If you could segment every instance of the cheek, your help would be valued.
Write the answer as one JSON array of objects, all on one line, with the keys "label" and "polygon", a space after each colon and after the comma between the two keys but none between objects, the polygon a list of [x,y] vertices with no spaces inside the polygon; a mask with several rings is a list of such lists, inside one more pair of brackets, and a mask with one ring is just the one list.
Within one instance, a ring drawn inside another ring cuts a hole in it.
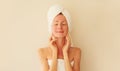
[{"label": "cheek", "polygon": [[68,26],[64,27],[64,31],[67,32],[68,32],[68,27],[66,27]]},{"label": "cheek", "polygon": [[68,27],[64,27],[63,29],[64,31],[64,35],[67,35],[68,33]]}]

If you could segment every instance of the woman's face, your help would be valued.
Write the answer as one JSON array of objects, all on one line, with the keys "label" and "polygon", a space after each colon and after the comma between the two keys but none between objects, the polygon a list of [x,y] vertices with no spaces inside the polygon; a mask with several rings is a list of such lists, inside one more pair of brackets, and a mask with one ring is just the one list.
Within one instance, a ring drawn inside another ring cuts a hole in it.
[{"label": "woman's face", "polygon": [[68,26],[65,16],[61,14],[60,14],[56,16],[53,21],[52,26],[52,33],[54,36],[55,37],[65,37],[67,35],[68,31]]}]

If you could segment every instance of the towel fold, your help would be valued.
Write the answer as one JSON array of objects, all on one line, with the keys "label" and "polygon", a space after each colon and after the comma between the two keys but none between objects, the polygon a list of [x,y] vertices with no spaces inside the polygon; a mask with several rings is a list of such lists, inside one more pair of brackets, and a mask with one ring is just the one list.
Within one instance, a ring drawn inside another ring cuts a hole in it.
[{"label": "towel fold", "polygon": [[56,4],[56,5],[51,6],[48,11],[47,18],[48,16],[48,31],[51,33],[52,32],[51,27],[53,21],[56,16],[60,13],[62,13],[65,17],[67,21],[69,33],[71,30],[71,18],[69,13],[65,8],[61,6]]}]

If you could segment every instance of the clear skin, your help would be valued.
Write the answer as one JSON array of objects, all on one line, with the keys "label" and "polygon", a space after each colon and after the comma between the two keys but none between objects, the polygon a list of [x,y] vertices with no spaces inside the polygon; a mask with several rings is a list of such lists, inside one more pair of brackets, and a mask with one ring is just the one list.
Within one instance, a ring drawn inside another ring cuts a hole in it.
[{"label": "clear skin", "polygon": [[[49,45],[47,47],[43,48],[39,48],[38,52],[39,52],[40,59],[41,65],[41,71],[57,71],[57,59],[63,59],[65,63],[65,70],[68,71],[80,71],[80,64],[81,56],[81,52],[80,48],[77,47],[73,47],[69,46],[71,45],[70,35],[69,37],[68,29],[68,25],[65,17],[61,14],[59,15],[57,15],[54,19],[52,25],[52,35],[50,37],[49,41]],[[48,64],[48,61],[46,60],[51,59],[52,59],[52,63],[50,67]],[[73,60],[74,62],[73,66],[71,66],[71,65],[70,61],[71,63]]]}]

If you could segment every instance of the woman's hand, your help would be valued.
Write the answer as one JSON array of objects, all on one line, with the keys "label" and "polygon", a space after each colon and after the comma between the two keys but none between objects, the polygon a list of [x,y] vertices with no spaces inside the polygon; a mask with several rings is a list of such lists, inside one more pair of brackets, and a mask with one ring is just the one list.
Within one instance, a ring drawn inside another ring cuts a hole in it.
[{"label": "woman's hand", "polygon": [[53,36],[51,36],[49,42],[50,40],[49,45],[53,52],[57,52],[57,47],[56,42],[55,44],[56,38]]},{"label": "woman's hand", "polygon": [[57,51],[56,38],[53,36],[51,36],[49,42],[50,40],[49,45],[52,51],[52,62],[50,66],[49,67],[49,71],[57,71]]},{"label": "woman's hand", "polygon": [[63,47],[63,53],[69,52],[68,51],[68,50],[71,44],[71,42],[69,34],[67,34],[65,44]]},{"label": "woman's hand", "polygon": [[65,44],[63,47],[63,53],[65,65],[66,68],[64,69],[67,71],[73,71],[72,68],[69,57],[68,50],[71,44],[71,42],[69,34],[67,34]]}]

